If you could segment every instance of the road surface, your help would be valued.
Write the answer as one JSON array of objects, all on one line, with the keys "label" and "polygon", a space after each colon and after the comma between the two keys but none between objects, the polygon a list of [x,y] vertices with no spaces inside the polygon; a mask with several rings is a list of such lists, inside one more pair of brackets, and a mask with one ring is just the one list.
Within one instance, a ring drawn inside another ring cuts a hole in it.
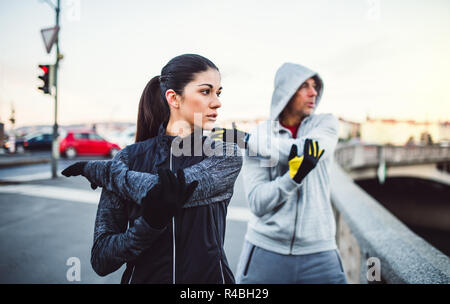
[{"label": "road surface", "polygon": [[[90,263],[90,252],[92,244],[95,218],[101,189],[91,190],[88,181],[82,177],[66,178],[62,176],[56,179],[50,179],[50,164],[37,164],[33,165],[0,169],[0,283],[119,283],[125,266],[105,277],[98,276],[93,270]],[[225,249],[231,269],[235,273],[245,234],[249,212],[245,198],[241,176],[239,176],[235,185],[235,193],[229,207],[225,245]],[[68,281],[75,278],[71,269],[78,264],[78,260],[80,264],[80,281]],[[60,160],[58,165],[59,171],[75,161]]]}]

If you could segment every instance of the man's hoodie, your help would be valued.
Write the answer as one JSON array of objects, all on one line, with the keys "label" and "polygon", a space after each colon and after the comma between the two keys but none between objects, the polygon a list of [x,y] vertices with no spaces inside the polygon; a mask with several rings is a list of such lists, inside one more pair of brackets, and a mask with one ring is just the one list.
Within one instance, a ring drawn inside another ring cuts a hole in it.
[{"label": "man's hoodie", "polygon": [[[272,99],[270,119],[258,125],[253,131],[248,143],[248,149],[242,170],[245,190],[249,205],[253,215],[249,222],[246,237],[248,241],[257,246],[277,253],[299,255],[336,249],[335,234],[335,222],[330,201],[330,186],[329,173],[334,152],[338,139],[338,121],[332,114],[312,114],[303,120],[297,132],[297,138],[292,138],[291,132],[279,124],[279,116],[301,84],[311,77],[315,79],[318,93],[315,104],[317,108],[323,92],[323,81],[317,73],[301,65],[290,63],[285,63],[278,70],[275,77],[275,86]],[[288,157],[292,144],[297,144],[299,153],[303,155],[304,143],[307,138],[319,141],[319,148],[326,150],[323,156],[314,168],[298,185],[289,175]]]}]

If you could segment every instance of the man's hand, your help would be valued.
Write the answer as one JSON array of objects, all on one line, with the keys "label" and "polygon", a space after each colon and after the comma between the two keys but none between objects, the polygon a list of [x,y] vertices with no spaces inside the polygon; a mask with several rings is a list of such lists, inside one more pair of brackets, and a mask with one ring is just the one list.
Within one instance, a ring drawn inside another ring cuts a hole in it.
[{"label": "man's hand", "polygon": [[231,142],[237,144],[239,148],[244,149],[248,148],[247,147],[247,142],[250,135],[250,134],[240,130],[236,129],[214,128],[211,132],[211,138],[214,140],[220,140],[226,142]]},{"label": "man's hand", "polygon": [[297,183],[301,183],[304,178],[316,165],[319,160],[325,152],[323,149],[319,151],[319,145],[317,141],[313,141],[310,139],[306,139],[304,146],[304,154],[300,156],[297,153],[297,144],[292,145],[291,150],[289,156],[289,173],[291,178]]},{"label": "man's hand", "polygon": [[[77,162],[69,166],[60,173],[67,177],[75,176],[79,176],[80,175],[85,176],[83,171],[88,162],[86,161],[80,161],[82,162]],[[93,183],[91,183],[91,187],[94,191],[98,186]]]}]

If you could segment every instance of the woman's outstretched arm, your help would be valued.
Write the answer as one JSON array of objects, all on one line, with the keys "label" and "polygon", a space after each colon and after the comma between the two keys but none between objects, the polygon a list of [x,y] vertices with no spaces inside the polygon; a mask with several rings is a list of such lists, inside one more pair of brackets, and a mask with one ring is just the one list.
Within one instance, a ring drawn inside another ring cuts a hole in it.
[{"label": "woman's outstretched arm", "polygon": [[[223,151],[222,155],[214,155],[207,157],[201,162],[194,165],[183,170],[187,183],[198,181],[198,185],[192,196],[183,207],[190,207],[204,205],[225,200],[232,197],[234,183],[242,167],[242,155],[240,150],[236,144],[219,141],[214,143],[220,147]],[[148,173],[133,171],[129,169],[128,160],[128,152],[126,148],[119,152],[112,161],[89,161],[83,169],[83,175],[92,183],[102,187],[107,190],[114,193],[122,199],[134,201],[139,204],[148,191],[157,184],[159,179],[157,174]]]},{"label": "woman's outstretched arm", "polygon": [[[275,160],[276,162],[287,163],[290,149],[294,143],[298,146],[298,151],[303,151],[305,142],[308,138],[319,142],[321,148],[325,150],[324,158],[332,158],[338,141],[338,133],[339,127],[338,120],[331,114],[318,114],[313,126],[310,131],[297,138],[287,138],[271,135],[272,129],[264,125],[257,126],[256,130],[254,130],[255,136],[251,136],[248,142],[248,151],[251,156],[260,156],[267,159]],[[266,144],[270,142],[270,146]]]}]

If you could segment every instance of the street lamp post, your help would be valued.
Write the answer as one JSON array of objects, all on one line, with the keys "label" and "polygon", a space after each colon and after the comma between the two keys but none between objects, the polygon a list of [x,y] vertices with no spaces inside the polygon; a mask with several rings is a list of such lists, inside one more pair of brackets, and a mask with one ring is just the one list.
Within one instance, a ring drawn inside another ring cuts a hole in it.
[{"label": "street lamp post", "polygon": [[[42,90],[46,94],[50,94],[54,96],[55,101],[54,110],[54,120],[52,142],[51,164],[52,178],[57,178],[57,164],[59,157],[58,132],[57,114],[58,104],[58,87],[57,85],[59,62],[62,57],[59,50],[59,26],[60,4],[60,0],[56,0],[56,6],[51,0],[40,0],[45,2],[55,10],[56,16],[56,23],[55,27],[41,30],[47,52],[49,54],[54,43],[56,46],[56,60],[54,65],[39,65],[40,68],[47,67],[44,71],[44,75],[39,77],[40,79],[44,80],[44,85],[38,89]],[[49,32],[52,36],[48,36]],[[50,89],[54,86],[54,90]],[[45,75],[48,78],[44,78]]]},{"label": "street lamp post", "polygon": [[[58,107],[58,88],[57,84],[58,76],[58,72],[60,56],[59,47],[59,31],[58,29],[56,40],[56,60],[54,70],[54,83],[55,89],[54,98],[55,96],[54,117],[53,135],[52,144],[52,155],[51,160],[52,174],[52,178],[57,178],[57,164],[59,156],[58,135],[57,111]],[[57,0],[57,4],[55,8],[56,16],[56,26],[59,30],[60,0]]]}]

